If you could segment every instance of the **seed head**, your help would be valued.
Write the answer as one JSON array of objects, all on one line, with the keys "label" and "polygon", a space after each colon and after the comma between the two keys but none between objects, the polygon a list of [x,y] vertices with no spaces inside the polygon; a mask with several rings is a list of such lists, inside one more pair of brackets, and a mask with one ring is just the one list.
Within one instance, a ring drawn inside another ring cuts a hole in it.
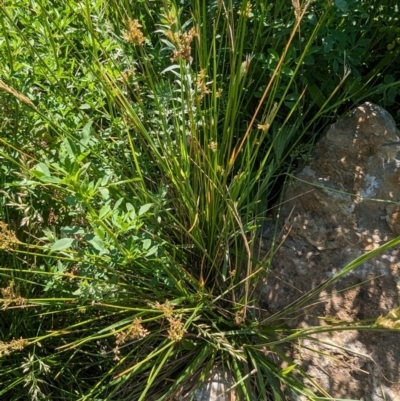
[{"label": "seed head", "polygon": [[124,35],[124,39],[128,42],[132,43],[132,44],[140,46],[145,42],[145,38],[140,28],[142,27],[142,26],[137,19],[133,20],[129,18],[126,23],[127,29]]}]

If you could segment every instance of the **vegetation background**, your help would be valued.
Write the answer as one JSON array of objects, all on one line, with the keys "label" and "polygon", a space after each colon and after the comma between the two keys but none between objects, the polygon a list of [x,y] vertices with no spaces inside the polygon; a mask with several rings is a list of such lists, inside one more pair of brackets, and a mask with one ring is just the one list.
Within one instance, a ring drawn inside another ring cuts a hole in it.
[{"label": "vegetation background", "polygon": [[[284,322],[322,289],[326,283],[276,316],[263,319],[254,289],[259,276],[267,277],[275,245],[265,257],[256,253],[260,225],[269,217],[266,211],[278,202],[287,173],[307,159],[312,145],[328,124],[365,99],[380,104],[399,120],[400,9],[397,0],[320,0],[310,1],[218,0],[214,1],[142,0],[3,0],[0,4],[0,103],[1,123],[0,154],[0,251],[1,322],[0,327],[0,398],[10,400],[174,400],[200,385],[212,366],[219,365],[233,373],[236,384],[234,389],[239,400],[285,400],[285,390],[319,400],[329,397],[315,382],[312,389],[303,384],[304,373],[285,355],[283,346],[295,345],[296,339],[322,329],[288,329]],[[332,280],[337,279],[377,253],[372,251],[344,268]],[[398,245],[397,239],[383,247]]]}]

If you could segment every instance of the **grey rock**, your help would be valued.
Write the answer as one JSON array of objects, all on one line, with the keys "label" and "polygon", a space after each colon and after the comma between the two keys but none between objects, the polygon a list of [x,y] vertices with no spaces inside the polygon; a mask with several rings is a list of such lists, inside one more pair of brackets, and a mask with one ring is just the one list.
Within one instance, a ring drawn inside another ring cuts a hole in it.
[{"label": "grey rock", "polygon": [[[295,175],[287,189],[281,211],[278,232],[282,232],[280,240],[285,240],[272,262],[272,272],[263,283],[260,296],[267,305],[270,314],[278,312],[324,280],[329,278],[355,258],[400,235],[400,187],[399,132],[393,119],[384,109],[371,103],[365,103],[358,107],[346,118],[332,125],[317,144],[311,162]],[[347,332],[326,333],[314,337],[321,341],[304,340],[301,348],[293,349],[292,354],[302,368],[332,396],[338,398],[377,401],[385,400],[400,401],[400,333],[364,332]],[[293,324],[307,327],[313,325],[327,325],[324,316],[347,322],[359,319],[374,319],[386,314],[399,306],[399,294],[395,285],[400,273],[400,251],[398,247],[387,251],[363,264],[323,293],[312,308],[308,308]],[[264,249],[269,247],[268,238],[264,238]],[[340,348],[326,345],[330,343],[337,344]]]}]

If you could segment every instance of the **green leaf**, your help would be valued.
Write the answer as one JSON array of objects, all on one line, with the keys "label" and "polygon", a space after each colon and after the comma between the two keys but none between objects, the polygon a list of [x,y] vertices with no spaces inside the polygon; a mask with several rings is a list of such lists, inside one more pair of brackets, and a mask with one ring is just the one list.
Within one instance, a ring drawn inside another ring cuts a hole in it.
[{"label": "green leaf", "polygon": [[89,235],[91,236],[87,236],[87,241],[92,247],[98,251],[104,251],[105,249],[105,245],[103,241],[97,236]]},{"label": "green leaf", "polygon": [[[68,139],[65,139],[63,142],[63,147],[67,153],[71,158],[72,162],[76,160],[76,153],[77,153],[75,145]],[[71,173],[73,172],[73,164],[72,166],[71,164],[70,169],[66,170]]]},{"label": "green leaf", "polygon": [[165,72],[171,71],[178,70],[179,72],[180,66],[176,64],[174,65],[172,65],[164,69],[161,73],[162,74],[167,73]]},{"label": "green leaf", "polygon": [[82,293],[82,289],[80,288],[78,289],[71,294],[75,296],[80,296]]},{"label": "green leaf", "polygon": [[117,211],[122,202],[123,202],[124,198],[120,198],[115,204],[113,210],[116,211]]},{"label": "green leaf", "polygon": [[52,176],[51,175],[49,170],[47,166],[43,163],[39,163],[39,164],[35,166],[35,170],[39,172],[48,177]]},{"label": "green leaf", "polygon": [[64,250],[70,248],[73,243],[76,240],[72,238],[64,238],[55,242],[50,248],[51,252]]},{"label": "green leaf", "polygon": [[388,99],[392,100],[394,101],[397,95],[397,91],[398,92],[396,88],[394,87],[393,87],[389,89],[387,93],[388,95]]},{"label": "green leaf", "polygon": [[267,50],[273,60],[278,61],[279,59],[279,54],[273,49],[269,49]]},{"label": "green leaf", "polygon": [[332,37],[330,36],[328,36],[322,40],[323,42],[324,53],[328,53],[332,50],[334,42]]},{"label": "green leaf", "polygon": [[88,143],[90,139],[91,129],[93,121],[89,121],[84,127],[82,130],[82,138],[80,142],[84,145],[86,146]]},{"label": "green leaf", "polygon": [[386,84],[390,84],[396,81],[395,80],[393,76],[393,75],[388,74],[390,75],[385,75],[384,78],[384,83]]},{"label": "green leaf", "polygon": [[100,186],[99,191],[104,201],[108,201],[110,198],[110,194],[108,189],[103,187],[101,187]]},{"label": "green leaf", "polygon": [[61,230],[60,230],[63,235],[75,235],[79,234],[80,235],[85,233],[84,229],[82,227],[78,226],[64,226],[66,227],[62,227]]},{"label": "green leaf", "polygon": [[319,87],[315,84],[310,84],[307,89],[310,95],[314,102],[320,107],[322,107],[327,100],[323,93],[321,91]]},{"label": "green leaf", "polygon": [[102,219],[106,217],[111,212],[111,208],[109,204],[106,204],[100,209],[99,214],[99,219]]},{"label": "green leaf", "polygon": [[335,0],[334,3],[337,8],[344,13],[347,13],[348,11],[348,5],[346,1],[344,0]]},{"label": "green leaf", "polygon": [[104,187],[106,186],[111,178],[111,176],[109,175],[104,175],[101,180],[101,186]]},{"label": "green leaf", "polygon": [[181,342],[182,347],[186,350],[191,351],[195,349],[197,345],[197,343],[195,341],[187,339],[183,339]]},{"label": "green leaf", "polygon": [[158,245],[154,246],[148,250],[147,255],[146,253],[145,257],[148,257],[154,254],[158,251],[158,246],[156,246]]},{"label": "green leaf", "polygon": [[285,368],[281,371],[281,374],[284,376],[288,375],[297,365],[295,364],[292,365],[291,365]]},{"label": "green leaf", "polygon": [[[90,150],[86,150],[86,151],[81,153],[76,159],[78,163],[81,163],[91,152]],[[90,163],[86,163],[89,164],[90,166]]]},{"label": "green leaf", "polygon": [[139,216],[140,216],[145,213],[150,209],[153,204],[151,203],[149,204],[147,204],[140,207],[139,212]]},{"label": "green leaf", "polygon": [[282,69],[282,73],[285,75],[292,76],[294,75],[294,71],[291,68],[287,67],[283,67]]},{"label": "green leaf", "polygon": [[336,58],[333,62],[333,72],[336,73],[338,72],[339,66],[337,61]]},{"label": "green leaf", "polygon": [[151,245],[151,239],[147,239],[143,241],[143,247],[145,250],[149,249],[149,248]]},{"label": "green leaf", "polygon": [[56,183],[56,184],[61,182],[61,180],[60,179],[56,177],[46,176],[42,176],[38,178],[43,182],[54,183]]}]

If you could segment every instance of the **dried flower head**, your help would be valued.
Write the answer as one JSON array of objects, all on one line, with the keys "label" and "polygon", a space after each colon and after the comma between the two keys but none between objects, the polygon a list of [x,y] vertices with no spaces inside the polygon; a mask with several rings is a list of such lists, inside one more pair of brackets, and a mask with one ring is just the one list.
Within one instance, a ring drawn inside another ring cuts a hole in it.
[{"label": "dried flower head", "polygon": [[13,231],[9,229],[7,224],[1,221],[0,222],[0,249],[9,249],[13,247],[17,244],[19,243],[19,241],[16,236],[14,231]]},{"label": "dried flower head", "polygon": [[215,153],[217,151],[218,143],[214,141],[211,141],[208,146],[208,147],[211,151]]},{"label": "dried flower head", "polygon": [[169,300],[167,300],[163,303],[165,304],[161,304],[157,302],[156,301],[155,307],[158,309],[163,311],[164,312],[164,316],[168,318],[172,316],[173,312],[173,306]]},{"label": "dried flower head", "polygon": [[48,216],[48,224],[54,224],[58,221],[58,217],[55,212],[53,208],[51,208]]},{"label": "dried flower head", "polygon": [[114,355],[114,356],[113,360],[115,361],[119,361],[120,359],[119,354],[120,356],[120,351],[118,345],[116,347],[112,349],[112,351]]},{"label": "dried flower head", "polygon": [[142,325],[141,320],[141,318],[135,318],[130,326],[127,330],[119,332],[114,332],[115,338],[116,336],[116,342],[117,346],[118,346],[130,340],[140,339],[146,337],[149,333],[149,331],[145,329]]},{"label": "dried flower head", "polygon": [[251,1],[248,1],[245,9],[243,13],[240,9],[238,12],[239,15],[243,15],[248,18],[250,18],[252,15],[252,6],[250,2]]},{"label": "dried flower head", "polygon": [[279,104],[275,103],[272,109],[267,116],[264,121],[263,124],[260,124],[256,127],[259,129],[266,132],[267,131],[268,131],[273,120],[275,116],[275,113],[278,105]]},{"label": "dried flower head", "polygon": [[243,307],[242,309],[238,310],[235,314],[235,324],[238,325],[242,324],[244,320],[245,310]]},{"label": "dried flower head", "polygon": [[376,326],[385,328],[390,329],[400,329],[400,307],[396,308],[391,311],[385,316],[381,316],[376,320],[375,324]]},{"label": "dried flower head", "polygon": [[170,14],[166,15],[166,19],[169,25],[171,26],[175,24],[176,22],[176,18],[174,14],[172,13],[168,13]]},{"label": "dried flower head", "polygon": [[166,34],[167,38],[171,40],[177,48],[173,52],[173,56],[171,59],[171,63],[178,59],[181,59],[190,62],[192,61],[191,52],[191,44],[195,36],[197,36],[196,28],[191,28],[189,31],[182,34],[171,32],[173,31],[167,31]]},{"label": "dried flower head", "polygon": [[16,295],[14,287],[14,283],[13,281],[9,281],[9,286],[5,288],[2,288],[1,291],[3,298],[9,298],[13,299],[17,296]]},{"label": "dried flower head", "polygon": [[294,13],[297,21],[298,20],[299,20],[301,16],[301,9],[299,0],[292,0],[292,4],[294,9]]},{"label": "dried flower head", "polygon": [[184,323],[182,321],[182,315],[177,315],[172,317],[168,318],[168,323],[169,321],[170,326],[168,330],[168,338],[173,341],[179,341],[183,338],[185,331],[184,327]]},{"label": "dried flower head", "polygon": [[7,343],[0,341],[0,357],[7,355],[8,355],[13,351],[18,350],[22,350],[25,346],[29,345],[29,341],[25,339],[21,338],[18,340],[13,339],[8,343]]},{"label": "dried flower head", "polygon": [[121,72],[121,77],[120,79],[125,83],[127,83],[131,77],[135,77],[136,69],[135,67],[130,67]]},{"label": "dried flower head", "polygon": [[18,306],[24,306],[26,302],[26,299],[17,294],[17,292],[15,289],[14,282],[10,281],[8,287],[4,288],[1,289],[2,297],[2,299],[0,299],[0,303],[4,303],[2,309],[6,309],[10,304],[14,303]]},{"label": "dried flower head", "polygon": [[198,75],[197,74],[196,85],[197,89],[201,99],[207,94],[211,93],[210,89],[207,86],[206,77],[206,73],[205,69],[201,69]]},{"label": "dried flower head", "polygon": [[241,70],[240,72],[241,78],[247,74],[249,70],[251,62],[254,56],[254,55],[247,54],[246,57],[241,66]]},{"label": "dried flower head", "polygon": [[140,28],[142,27],[142,26],[137,19],[134,20],[129,18],[126,23],[127,28],[125,33],[124,35],[124,39],[128,42],[132,43],[132,44],[141,46],[145,41],[145,38]]},{"label": "dried flower head", "polygon": [[169,30],[165,32],[165,35],[173,44],[178,45],[180,44],[180,37],[179,33],[175,32],[171,31],[173,30]]}]

